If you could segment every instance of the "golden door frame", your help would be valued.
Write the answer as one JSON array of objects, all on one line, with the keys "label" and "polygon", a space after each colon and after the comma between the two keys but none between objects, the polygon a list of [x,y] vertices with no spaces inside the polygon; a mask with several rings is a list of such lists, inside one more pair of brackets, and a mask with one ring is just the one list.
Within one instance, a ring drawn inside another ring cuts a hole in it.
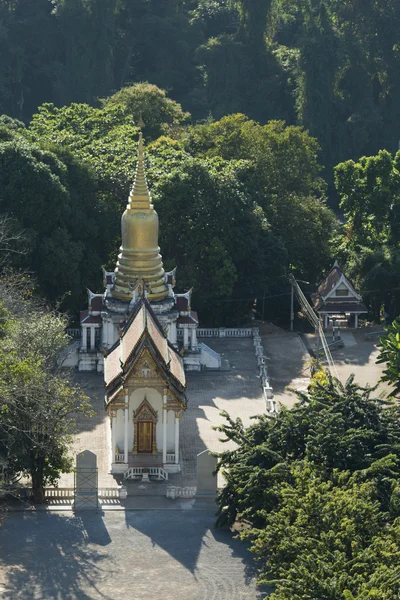
[{"label": "golden door frame", "polygon": [[152,422],[152,454],[157,454],[156,433],[156,427],[158,419],[157,411],[152,407],[145,397],[137,409],[133,412],[134,434],[134,442],[132,452],[137,455],[138,451],[138,422]]}]

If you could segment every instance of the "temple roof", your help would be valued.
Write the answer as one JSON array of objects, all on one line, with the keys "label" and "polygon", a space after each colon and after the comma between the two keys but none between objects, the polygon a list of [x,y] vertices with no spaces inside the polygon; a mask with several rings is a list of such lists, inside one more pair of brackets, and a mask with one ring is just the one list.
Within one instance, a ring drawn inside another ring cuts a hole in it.
[{"label": "temple roof", "polygon": [[193,311],[191,311],[188,315],[182,316],[179,317],[177,321],[177,325],[186,325],[184,324],[198,326],[199,323],[198,316],[197,312]]},{"label": "temple roof", "polygon": [[162,328],[149,303],[146,299],[141,298],[137,303],[135,308],[121,332],[120,338],[110,349],[105,357],[104,366],[104,374],[105,384],[108,390],[113,391],[128,374],[144,345],[147,345],[154,355],[157,363],[164,372],[168,380],[183,393],[186,382],[182,359],[168,341]]},{"label": "temple roof", "polygon": [[186,312],[190,311],[192,289],[187,292],[183,294],[175,294],[176,306],[177,309],[181,312]]},{"label": "temple roof", "polygon": [[[344,274],[336,260],[333,266],[326,277],[319,283],[317,290],[311,297],[315,309],[319,312],[368,312],[359,293],[356,290],[353,284]],[[339,289],[346,290],[346,295],[340,294],[335,290]]]}]

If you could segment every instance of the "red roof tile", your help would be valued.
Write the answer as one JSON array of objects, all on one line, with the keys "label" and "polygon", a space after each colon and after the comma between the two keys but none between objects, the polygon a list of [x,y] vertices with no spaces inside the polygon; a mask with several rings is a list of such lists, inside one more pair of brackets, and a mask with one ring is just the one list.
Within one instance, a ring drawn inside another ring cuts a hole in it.
[{"label": "red roof tile", "polygon": [[183,296],[177,296],[176,299],[176,308],[180,311],[187,311],[188,309],[189,304],[189,300],[187,297]]}]

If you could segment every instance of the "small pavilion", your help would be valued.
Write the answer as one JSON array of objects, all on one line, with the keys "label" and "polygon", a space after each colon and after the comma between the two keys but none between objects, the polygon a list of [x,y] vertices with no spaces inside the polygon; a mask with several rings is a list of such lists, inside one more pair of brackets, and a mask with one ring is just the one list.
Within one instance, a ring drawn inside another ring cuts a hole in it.
[{"label": "small pavilion", "polygon": [[316,292],[311,297],[315,311],[323,318],[324,329],[328,329],[329,319],[345,317],[350,321],[354,320],[354,328],[358,328],[358,318],[360,314],[366,314],[368,311],[364,304],[361,296],[356,290],[352,283],[345,275],[341,269],[337,261],[336,261],[326,277],[320,283]]}]

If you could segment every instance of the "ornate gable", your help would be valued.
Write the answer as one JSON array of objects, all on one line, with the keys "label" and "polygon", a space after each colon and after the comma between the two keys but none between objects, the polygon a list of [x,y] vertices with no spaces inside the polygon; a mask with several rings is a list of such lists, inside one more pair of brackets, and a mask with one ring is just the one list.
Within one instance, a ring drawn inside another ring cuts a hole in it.
[{"label": "ornate gable", "polygon": [[164,387],[166,384],[166,376],[157,364],[148,348],[144,346],[133,366],[128,373],[125,381],[128,386],[133,385],[135,388],[140,387]]}]

